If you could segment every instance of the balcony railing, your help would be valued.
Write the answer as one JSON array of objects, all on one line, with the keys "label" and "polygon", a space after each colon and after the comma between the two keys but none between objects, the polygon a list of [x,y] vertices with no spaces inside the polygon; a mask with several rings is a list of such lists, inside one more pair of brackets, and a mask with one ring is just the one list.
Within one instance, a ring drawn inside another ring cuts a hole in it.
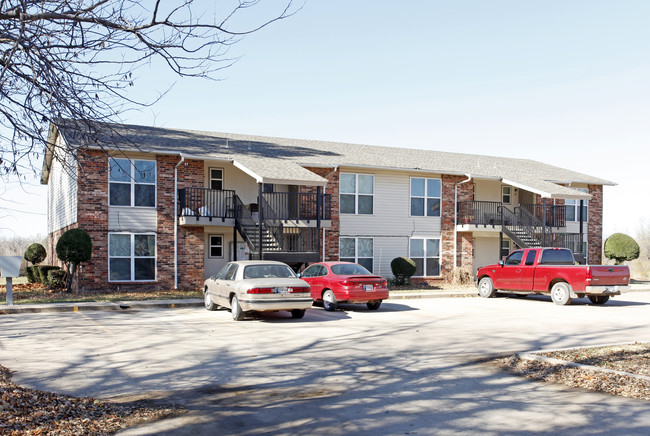
[{"label": "balcony railing", "polygon": [[233,199],[236,191],[231,190],[217,190],[202,188],[183,188],[178,190],[178,205],[177,216],[187,216],[204,217],[217,218],[234,218],[234,204]]},{"label": "balcony railing", "polygon": [[501,225],[502,215],[502,202],[480,201],[467,201],[458,203],[458,220],[457,224],[490,225],[494,226]]},{"label": "balcony railing", "polygon": [[[561,205],[546,205],[546,225],[550,227],[566,227],[565,212],[565,206]],[[517,209],[523,209],[535,217],[542,223],[544,220],[544,206],[540,204],[520,204]]]},{"label": "balcony railing", "polygon": [[320,220],[331,220],[331,194],[320,194],[320,204],[318,193],[281,192],[263,193],[263,204],[265,209],[264,214],[265,219],[288,220],[316,220],[320,211]]}]

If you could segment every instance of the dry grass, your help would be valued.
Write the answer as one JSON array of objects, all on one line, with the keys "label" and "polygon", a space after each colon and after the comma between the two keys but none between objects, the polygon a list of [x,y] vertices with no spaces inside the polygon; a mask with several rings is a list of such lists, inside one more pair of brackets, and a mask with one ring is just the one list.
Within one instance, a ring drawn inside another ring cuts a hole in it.
[{"label": "dry grass", "polygon": [[[76,302],[98,302],[121,301],[152,300],[183,299],[204,298],[200,290],[178,290],[168,289],[157,291],[98,292],[74,292],[70,293],[54,290],[49,290],[45,288],[40,284],[19,284],[13,286],[13,300],[14,304],[34,304],[53,303]],[[0,286],[0,304],[6,304],[6,290],[5,286]]]},{"label": "dry grass", "polygon": [[[575,349],[542,353],[536,353],[543,356],[594,367],[594,369],[589,369],[573,367],[566,364],[554,364],[545,362],[523,359],[516,355],[504,358],[497,359],[491,362],[513,373],[532,379],[555,383],[632,398],[650,400],[650,381],[633,375],[650,377],[650,343],[636,343],[631,344],[604,347]],[[597,370],[602,368],[625,372],[632,375],[624,375]]]}]

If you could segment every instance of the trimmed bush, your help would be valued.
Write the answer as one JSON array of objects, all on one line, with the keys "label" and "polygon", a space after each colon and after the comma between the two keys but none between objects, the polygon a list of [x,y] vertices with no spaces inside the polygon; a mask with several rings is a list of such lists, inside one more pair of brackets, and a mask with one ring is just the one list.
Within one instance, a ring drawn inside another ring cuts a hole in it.
[{"label": "trimmed bush", "polygon": [[68,292],[72,292],[72,284],[78,265],[91,259],[92,249],[92,242],[90,236],[85,230],[79,228],[75,228],[67,231],[60,237],[56,245],[56,253],[59,259],[65,263],[67,272],[66,281],[66,288]]},{"label": "trimmed bush", "polygon": [[35,266],[26,266],[25,269],[26,276],[29,283],[36,283],[37,281]]},{"label": "trimmed bush", "polygon": [[66,271],[59,269],[54,269],[49,271],[47,276],[48,280],[48,286],[54,289],[63,289],[65,286]]},{"label": "trimmed bush", "polygon": [[35,274],[38,278],[38,282],[46,286],[50,286],[48,279],[48,273],[53,270],[60,270],[60,267],[56,266],[48,265],[39,265],[34,267],[37,273]]},{"label": "trimmed bush", "polygon": [[620,264],[624,261],[630,261],[638,258],[640,254],[640,248],[636,241],[628,235],[621,233],[615,233],[606,239],[604,246],[604,253],[607,258],[615,260],[616,265]]},{"label": "trimmed bush", "polygon": [[411,259],[406,257],[397,257],[391,261],[391,270],[395,278],[395,285],[402,285],[409,282],[410,278],[414,274],[416,270],[416,266],[415,262]]},{"label": "trimmed bush", "polygon": [[47,256],[45,248],[39,243],[32,243],[27,249],[24,254],[23,258],[34,265],[40,264]]}]

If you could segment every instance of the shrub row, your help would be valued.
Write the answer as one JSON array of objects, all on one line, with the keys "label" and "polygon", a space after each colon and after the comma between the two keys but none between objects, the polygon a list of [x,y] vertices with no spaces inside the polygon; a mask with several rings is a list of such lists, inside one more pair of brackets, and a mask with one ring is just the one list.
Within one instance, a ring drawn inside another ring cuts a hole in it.
[{"label": "shrub row", "polygon": [[26,266],[26,275],[29,283],[39,283],[52,288],[62,288],[65,284],[66,272],[57,266],[47,265]]}]

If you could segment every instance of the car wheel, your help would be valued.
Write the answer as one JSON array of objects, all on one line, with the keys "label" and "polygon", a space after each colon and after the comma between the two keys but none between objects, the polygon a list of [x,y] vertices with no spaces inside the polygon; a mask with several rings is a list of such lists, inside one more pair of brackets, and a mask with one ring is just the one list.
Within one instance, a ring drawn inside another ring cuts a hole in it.
[{"label": "car wheel", "polygon": [[306,311],[303,309],[293,309],[292,311],[291,309],[291,314],[292,318],[297,319],[302,319],[304,316]]},{"label": "car wheel", "polygon": [[236,296],[233,296],[231,300],[231,311],[233,320],[238,321],[240,321],[244,319],[244,312],[243,312]]},{"label": "car wheel", "polygon": [[375,302],[367,302],[366,305],[369,310],[378,310],[381,305],[381,301],[377,301]]},{"label": "car wheel", "polygon": [[563,282],[558,282],[552,287],[551,292],[551,297],[554,303],[558,305],[567,305],[571,303],[571,299],[569,287],[567,283]]},{"label": "car wheel", "polygon": [[337,302],[333,292],[330,290],[326,290],[323,294],[322,298],[323,302],[323,306],[326,311],[332,311],[336,310],[337,306]]},{"label": "car wheel", "polygon": [[492,279],[488,277],[483,277],[479,282],[478,289],[478,293],[481,297],[486,298],[491,298],[496,295],[496,291],[494,287]]},{"label": "car wheel", "polygon": [[607,295],[597,296],[593,296],[593,295],[588,297],[592,304],[601,305],[606,303],[609,299],[610,297]]},{"label": "car wheel", "polygon": [[204,300],[205,308],[210,311],[214,311],[218,309],[218,307],[211,299],[209,293],[206,288],[204,292]]}]

